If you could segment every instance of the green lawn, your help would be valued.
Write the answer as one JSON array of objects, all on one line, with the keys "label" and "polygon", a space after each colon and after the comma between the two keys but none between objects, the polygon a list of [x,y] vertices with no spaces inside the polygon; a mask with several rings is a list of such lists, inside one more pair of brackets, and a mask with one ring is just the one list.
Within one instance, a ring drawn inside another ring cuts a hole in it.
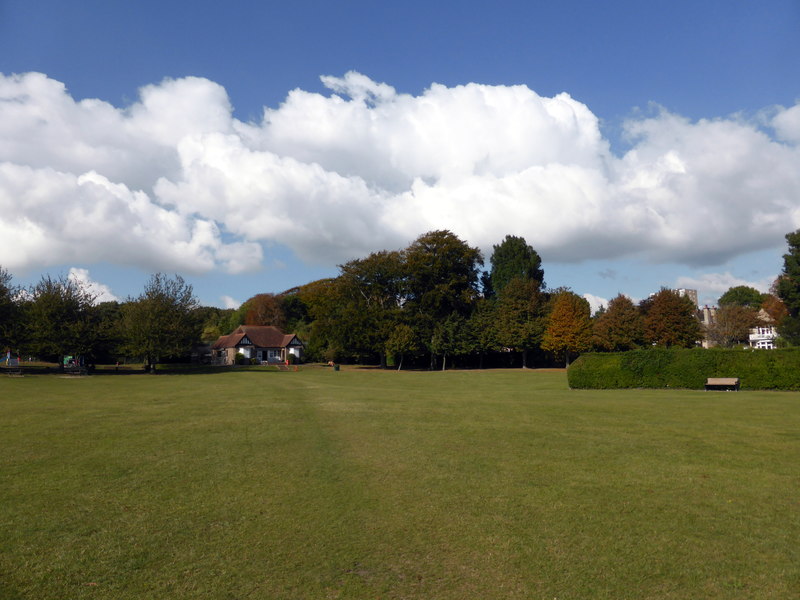
[{"label": "green lawn", "polygon": [[191,375],[100,375],[73,379],[51,376],[0,379],[0,598],[46,600],[151,598],[298,599],[583,599],[800,598],[800,393],[660,391],[569,391],[563,371],[401,372],[308,369],[299,372],[249,371]]}]

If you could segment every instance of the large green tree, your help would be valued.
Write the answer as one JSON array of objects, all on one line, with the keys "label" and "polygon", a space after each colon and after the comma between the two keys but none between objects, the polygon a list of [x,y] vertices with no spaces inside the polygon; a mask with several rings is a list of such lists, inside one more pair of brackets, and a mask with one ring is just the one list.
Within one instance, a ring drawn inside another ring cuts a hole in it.
[{"label": "large green tree", "polygon": [[502,348],[498,338],[497,311],[497,302],[493,299],[484,297],[479,299],[468,321],[467,328],[471,352],[478,355],[479,361],[479,368],[483,368],[486,355]]},{"label": "large green tree", "polygon": [[764,300],[765,295],[754,288],[747,286],[735,286],[727,290],[718,300],[719,307],[730,305],[735,305],[749,307],[757,310],[760,308]]},{"label": "large green tree", "polygon": [[607,351],[627,351],[641,346],[644,341],[644,331],[642,315],[631,299],[620,293],[609,302],[607,309],[596,317],[593,323],[593,343],[596,348]]},{"label": "large green tree", "polygon": [[568,367],[571,355],[590,349],[592,328],[590,319],[591,309],[589,303],[583,298],[568,290],[561,290],[552,298],[552,307],[542,341],[542,348],[553,353],[557,358],[563,356]]},{"label": "large green tree", "polygon": [[390,334],[386,342],[386,353],[391,356],[399,357],[398,366],[398,371],[402,369],[403,361],[405,356],[416,352],[419,348],[419,344],[414,331],[411,327],[406,324],[401,323],[396,325]]},{"label": "large green tree", "polygon": [[357,358],[380,357],[381,365],[385,364],[386,342],[394,329],[400,321],[404,274],[403,253],[395,251],[383,251],[373,253],[362,259],[353,260],[340,266],[341,273],[335,281],[335,291],[339,297],[338,305],[326,309],[335,313],[336,319],[328,319],[330,334],[342,340],[344,350]]},{"label": "large green tree", "polygon": [[467,328],[467,319],[457,313],[452,313],[443,321],[435,324],[431,342],[431,349],[433,353],[442,357],[442,370],[446,370],[448,357],[453,357],[468,354],[471,349],[470,338]]},{"label": "large green tree", "polygon": [[17,349],[18,339],[18,334],[21,327],[18,297],[18,291],[12,283],[12,277],[10,273],[0,266],[0,350],[4,355],[7,350]]},{"label": "large green tree", "polygon": [[46,360],[54,360],[62,364],[63,357],[70,355],[91,356],[98,342],[99,333],[93,304],[95,297],[79,280],[62,276],[55,279],[46,274],[40,281],[28,290],[27,299],[23,304],[26,336],[24,343],[25,351]]},{"label": "large green tree", "polygon": [[777,294],[784,304],[788,313],[779,326],[779,332],[784,339],[793,345],[800,345],[800,230],[785,235],[789,250],[783,255],[784,265],[776,286]]},{"label": "large green tree", "polygon": [[469,314],[478,296],[479,267],[483,265],[483,259],[480,251],[461,240],[450,231],[440,230],[426,233],[413,242],[405,251],[405,295],[408,308],[433,321],[442,321],[453,312],[465,315]]},{"label": "large green tree", "polygon": [[546,323],[546,314],[547,300],[545,296],[540,290],[540,282],[530,278],[517,277],[512,279],[505,285],[496,301],[496,334],[497,340],[502,347],[521,352],[522,356],[522,368],[528,368],[528,353],[541,345]]},{"label": "large green tree", "polygon": [[682,296],[676,291],[663,288],[657,293],[640,303],[640,307],[644,313],[644,328],[646,341],[654,345],[666,347],[692,347],[702,338],[702,329],[699,321],[696,316],[697,308],[688,296]]},{"label": "large green tree", "polygon": [[532,280],[538,283],[540,289],[544,284],[544,275],[539,254],[521,237],[507,235],[501,243],[493,246],[493,252],[490,259],[491,267],[490,274],[491,288],[495,294],[500,294],[507,285],[514,279]]},{"label": "large green tree", "polygon": [[193,314],[199,304],[193,293],[193,287],[187,283],[178,275],[171,277],[161,273],[155,273],[146,284],[143,293],[135,298],[130,298],[121,306],[121,332],[123,340],[123,348],[127,356],[144,359],[146,368],[150,372],[155,373],[155,366],[161,359],[179,357],[189,353],[193,344],[200,340],[202,322]]},{"label": "large green tree", "polygon": [[433,336],[435,327],[454,314],[467,318],[471,313],[478,299],[479,267],[484,264],[481,252],[460,239],[450,231],[440,230],[423,234],[404,251],[405,274],[403,311],[406,315],[406,322],[416,329],[418,339],[424,340],[431,355],[431,368],[434,368],[437,343]]}]

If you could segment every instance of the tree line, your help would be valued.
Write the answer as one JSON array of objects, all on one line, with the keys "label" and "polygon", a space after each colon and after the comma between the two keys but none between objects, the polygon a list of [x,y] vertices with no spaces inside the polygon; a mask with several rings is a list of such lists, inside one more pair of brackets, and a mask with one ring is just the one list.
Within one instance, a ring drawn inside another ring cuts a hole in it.
[{"label": "tree line", "polygon": [[588,302],[567,288],[547,288],[540,256],[523,238],[509,235],[494,247],[485,271],[482,253],[445,229],[425,233],[403,250],[381,251],[340,265],[338,277],[316,281],[278,294],[256,294],[236,310],[199,306],[190,286],[180,276],[152,275],[141,294],[121,302],[99,302],[76,279],[43,277],[38,284],[23,290],[13,287],[11,275],[0,267],[0,348],[49,360],[59,360],[66,355],[84,355],[97,362],[113,362],[123,357],[141,361],[149,368],[160,360],[185,359],[194,345],[211,342],[241,325],[273,325],[297,334],[306,344],[306,356],[313,360],[440,368],[464,366],[568,364],[571,358],[584,351],[620,351],[650,347],[693,347],[703,338],[725,347],[747,342],[748,331],[766,314],[779,325],[784,343],[800,344],[800,231],[786,235],[790,250],[784,257],[784,269],[768,295],[744,286],[733,287],[721,297],[714,322],[704,330],[692,300],[665,288],[638,303],[621,294],[592,316]]}]

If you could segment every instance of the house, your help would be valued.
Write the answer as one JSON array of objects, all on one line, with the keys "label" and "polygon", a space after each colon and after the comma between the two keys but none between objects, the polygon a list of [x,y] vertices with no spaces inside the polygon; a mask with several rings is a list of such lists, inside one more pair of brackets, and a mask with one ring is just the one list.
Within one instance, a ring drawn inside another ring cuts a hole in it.
[{"label": "house", "polygon": [[295,361],[302,360],[304,346],[295,334],[286,334],[278,328],[273,326],[253,326],[241,325],[230,335],[222,336],[212,345],[213,359],[213,364],[220,365],[226,365],[235,364],[236,353],[241,353],[247,359],[254,359],[262,363],[285,363],[293,355]]},{"label": "house", "polygon": [[763,308],[759,311],[758,318],[759,322],[757,326],[750,329],[749,334],[749,343],[750,347],[760,349],[773,349],[776,347],[775,340],[778,336],[777,329],[773,320]]},{"label": "house", "polygon": [[776,327],[773,325],[760,325],[757,327],[750,329],[749,338],[749,345],[754,348],[761,349],[775,349],[775,340],[778,336]]}]

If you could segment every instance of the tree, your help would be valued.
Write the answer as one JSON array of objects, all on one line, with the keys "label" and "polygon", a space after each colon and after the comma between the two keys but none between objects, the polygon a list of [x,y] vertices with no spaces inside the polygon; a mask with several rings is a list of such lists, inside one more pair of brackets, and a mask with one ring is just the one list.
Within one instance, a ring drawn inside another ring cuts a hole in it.
[{"label": "tree", "polygon": [[765,295],[754,288],[747,286],[735,286],[727,290],[718,300],[718,304],[720,307],[729,305],[733,305],[749,307],[755,309],[759,309],[764,300]]},{"label": "tree", "polygon": [[261,293],[255,295],[243,303],[242,307],[244,314],[244,325],[273,326],[283,330],[287,322],[280,301],[274,294],[266,293]]},{"label": "tree", "polygon": [[591,324],[590,317],[591,309],[589,303],[583,298],[566,289],[556,294],[552,302],[552,307],[542,341],[542,348],[551,352],[556,356],[563,355],[567,366],[569,365],[570,354],[582,352],[590,348],[591,340]]},{"label": "tree", "polygon": [[800,344],[800,230],[785,235],[788,245],[788,252],[783,255],[784,265],[777,282],[777,295],[783,302],[788,313],[779,326],[778,331],[789,343],[795,345]]},{"label": "tree", "polygon": [[642,315],[629,297],[620,294],[609,302],[607,309],[599,313],[593,323],[593,345],[598,349],[617,352],[630,350],[642,346],[644,339],[644,331]]},{"label": "tree", "polygon": [[478,295],[479,266],[483,266],[483,259],[479,250],[470,246],[448,231],[443,230],[429,232],[421,236],[404,251],[406,271],[405,288],[407,304],[418,313],[434,321],[441,321],[454,312],[465,315],[470,313]]},{"label": "tree", "polygon": [[103,364],[110,364],[116,361],[120,355],[120,347],[122,343],[119,325],[121,317],[121,304],[116,301],[106,301],[93,306],[97,325],[97,341],[93,353],[96,362]]},{"label": "tree", "polygon": [[644,319],[645,340],[654,345],[668,347],[676,346],[681,347],[693,347],[702,336],[701,326],[696,316],[696,308],[691,300],[686,296],[681,296],[675,291],[663,287],[658,293],[639,304],[645,314]]},{"label": "tree", "polygon": [[771,292],[764,295],[764,299],[762,303],[761,307],[766,313],[771,321],[776,325],[780,325],[784,319],[788,314],[786,307],[782,300],[774,293]]},{"label": "tree", "polygon": [[448,356],[456,356],[465,354],[469,352],[469,338],[467,332],[467,320],[462,316],[457,313],[451,313],[445,320],[436,324],[431,339],[430,348],[433,354],[442,356],[442,371],[446,370]]},{"label": "tree", "polygon": [[712,323],[707,330],[708,339],[715,344],[727,348],[731,347],[738,343],[747,343],[749,336],[749,330],[758,323],[758,314],[756,310],[748,306],[730,303],[723,305],[717,310]]},{"label": "tree", "polygon": [[39,282],[29,289],[29,299],[23,303],[26,335],[25,346],[27,351],[43,359],[56,361],[63,365],[63,358],[68,355],[92,355],[98,339],[98,332],[93,304],[95,298],[81,282],[75,279],[61,276],[55,280],[46,274]]},{"label": "tree", "polygon": [[435,324],[442,323],[452,314],[468,317],[476,303],[478,296],[479,267],[483,265],[483,259],[479,250],[470,246],[449,231],[441,230],[423,234],[404,251],[405,275],[403,312],[407,315],[406,321],[415,327],[419,339],[424,339],[431,354],[431,368],[433,368],[436,354],[433,337]]},{"label": "tree", "polygon": [[501,244],[493,246],[493,253],[490,259],[491,267],[490,275],[491,287],[495,294],[500,294],[506,286],[514,279],[532,280],[537,282],[540,288],[544,285],[543,276],[544,278],[540,255],[521,237],[507,235]]},{"label": "tree", "polygon": [[12,284],[12,278],[10,273],[0,266],[0,350],[4,355],[7,350],[15,349],[18,342],[18,334],[20,327],[20,316],[19,305],[17,299],[18,291]]},{"label": "tree", "polygon": [[128,356],[144,358],[147,371],[155,373],[155,365],[162,359],[182,356],[189,352],[193,343],[199,340],[201,323],[192,314],[199,304],[193,294],[193,288],[178,275],[171,278],[161,273],[155,273],[148,281],[142,294],[122,305],[121,330],[124,342],[124,350]]},{"label": "tree", "polygon": [[415,336],[414,330],[406,324],[397,324],[394,328],[386,342],[386,352],[388,355],[399,356],[398,371],[402,369],[403,360],[405,355],[413,353],[420,348]]},{"label": "tree", "polygon": [[540,288],[539,282],[533,279],[518,277],[510,280],[504,287],[496,303],[496,332],[497,340],[502,347],[508,348],[522,353],[522,367],[527,368],[528,351],[540,347],[545,327],[545,319],[546,299]]},{"label": "tree", "polygon": [[488,352],[498,351],[501,347],[498,338],[496,300],[484,297],[479,299],[467,323],[468,342],[471,352],[479,354],[479,368],[484,368],[484,358]]}]

